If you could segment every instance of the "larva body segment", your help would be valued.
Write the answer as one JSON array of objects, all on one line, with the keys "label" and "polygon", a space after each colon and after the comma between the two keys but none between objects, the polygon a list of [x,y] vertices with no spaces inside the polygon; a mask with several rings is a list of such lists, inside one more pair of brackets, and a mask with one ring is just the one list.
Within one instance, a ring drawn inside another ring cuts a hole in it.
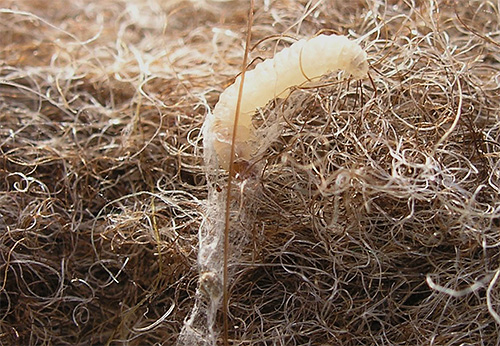
[{"label": "larva body segment", "polygon": [[[265,106],[271,99],[288,97],[291,87],[303,84],[316,79],[329,72],[344,70],[355,78],[361,78],[367,75],[368,67],[366,54],[358,44],[344,36],[332,35],[320,35],[308,40],[304,39],[300,40],[276,54],[274,58],[266,60],[256,66],[254,70],[246,71],[241,102],[235,144],[235,157],[249,160],[255,151],[252,147],[254,140],[254,134],[252,122],[252,116],[257,109]],[[221,94],[212,114],[206,118],[204,133],[206,151],[210,146],[216,151],[219,164],[225,169],[229,168],[231,142],[241,76]]]}]

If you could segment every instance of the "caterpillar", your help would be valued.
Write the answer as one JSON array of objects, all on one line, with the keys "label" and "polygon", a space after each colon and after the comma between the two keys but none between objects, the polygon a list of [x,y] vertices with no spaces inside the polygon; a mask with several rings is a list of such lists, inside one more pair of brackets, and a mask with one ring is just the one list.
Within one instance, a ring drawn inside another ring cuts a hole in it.
[{"label": "caterpillar", "polygon": [[[368,71],[367,55],[358,44],[344,36],[338,35],[326,35],[322,34],[310,39],[303,39],[280,51],[275,56],[260,63],[252,70],[246,72],[241,98],[240,113],[236,130],[234,159],[250,160],[254,152],[255,140],[252,116],[256,110],[265,106],[271,99],[288,97],[292,86],[298,86],[316,79],[328,73],[338,70],[343,70],[356,78],[362,78],[366,76]],[[242,76],[238,76],[233,84],[226,88],[221,94],[213,112],[208,114],[205,120],[203,132],[205,151],[216,151],[218,164],[225,170],[229,170],[232,138],[239,90]]]}]

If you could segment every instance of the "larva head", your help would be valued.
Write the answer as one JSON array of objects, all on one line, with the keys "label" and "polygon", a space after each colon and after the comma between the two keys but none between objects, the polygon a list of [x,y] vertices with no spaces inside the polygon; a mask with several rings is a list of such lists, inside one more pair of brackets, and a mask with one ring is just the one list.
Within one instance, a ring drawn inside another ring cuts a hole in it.
[{"label": "larva head", "polygon": [[368,68],[367,55],[361,47],[355,42],[346,40],[344,47],[341,50],[339,58],[338,57],[341,66],[344,66],[345,71],[352,75],[355,79],[367,77]]},{"label": "larva head", "polygon": [[368,70],[368,64],[366,52],[357,46],[360,49],[356,49],[351,61],[350,71],[349,71],[354,78],[363,78],[367,76]]},{"label": "larva head", "polygon": [[300,59],[300,71],[310,79],[318,78],[329,72],[334,72],[338,70],[343,70],[355,78],[362,78],[366,76],[368,71],[368,66],[366,53],[362,49],[359,44],[354,41],[349,40],[346,36],[332,35],[320,35],[305,42],[303,46],[297,47]]}]

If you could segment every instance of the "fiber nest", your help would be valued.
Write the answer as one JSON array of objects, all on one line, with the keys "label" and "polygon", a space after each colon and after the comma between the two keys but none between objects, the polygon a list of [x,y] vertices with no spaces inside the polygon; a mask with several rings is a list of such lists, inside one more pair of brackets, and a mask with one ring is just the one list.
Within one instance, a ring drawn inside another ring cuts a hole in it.
[{"label": "fiber nest", "polygon": [[[329,75],[315,88],[296,88],[288,99],[273,102],[255,116],[256,125],[272,119],[280,125],[251,178],[238,180],[234,183],[229,292],[229,343],[233,345],[491,345],[499,344],[500,307],[500,98],[500,7],[493,1],[281,1],[257,1],[252,32],[252,64],[297,40],[325,31],[359,38],[370,59],[370,77],[356,82],[341,74]],[[241,69],[248,16],[247,1],[114,0],[84,1],[2,0],[0,6],[0,341],[1,345],[175,345],[197,299],[199,231],[210,219],[209,193],[200,130],[205,116]],[[214,322],[215,343],[222,344],[222,309]]]}]

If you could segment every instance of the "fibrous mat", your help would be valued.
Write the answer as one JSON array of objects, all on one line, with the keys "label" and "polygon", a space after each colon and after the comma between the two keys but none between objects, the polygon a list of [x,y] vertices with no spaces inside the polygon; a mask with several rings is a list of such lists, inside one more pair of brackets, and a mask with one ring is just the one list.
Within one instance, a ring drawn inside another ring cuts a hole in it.
[{"label": "fibrous mat", "polygon": [[[356,80],[341,72],[330,73],[313,86],[296,86],[287,98],[273,100],[253,116],[264,146],[246,173],[234,177],[226,210],[227,173],[206,166],[201,125],[224,90],[240,72],[244,54],[250,3],[242,0],[99,0],[0,0],[0,339],[1,345],[322,345],[500,345],[500,5],[498,1],[378,0],[333,1],[261,0],[254,2],[249,68],[295,42],[321,33],[341,34],[358,41],[368,55],[369,77]],[[222,308],[223,221],[227,211],[230,220],[227,265],[227,312]],[[224,332],[224,312],[229,324]]]}]

